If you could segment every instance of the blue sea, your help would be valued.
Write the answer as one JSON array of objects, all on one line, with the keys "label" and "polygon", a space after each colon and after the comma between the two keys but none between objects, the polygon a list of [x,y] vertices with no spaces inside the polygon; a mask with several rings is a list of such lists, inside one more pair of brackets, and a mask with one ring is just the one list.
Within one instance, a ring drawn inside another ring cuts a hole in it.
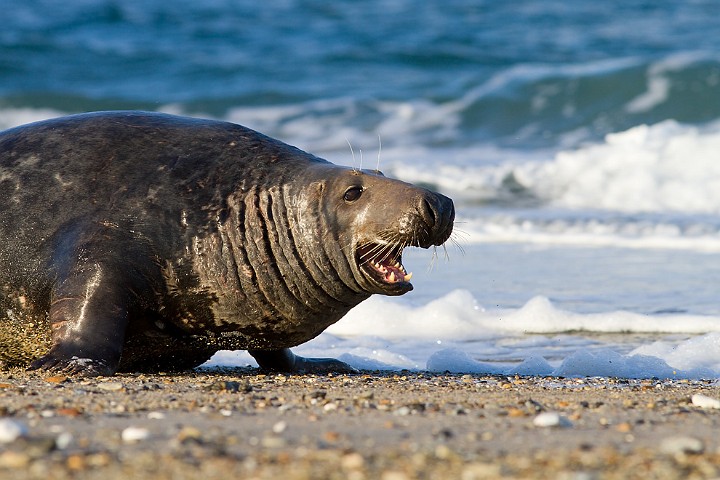
[{"label": "blue sea", "polygon": [[[237,0],[65,0],[3,0],[0,23],[0,129],[68,113],[114,109],[142,109],[229,120],[247,126],[340,164],[379,168],[388,175],[437,189],[456,200],[457,220],[453,241],[435,251],[407,251],[405,265],[414,272],[415,291],[401,298],[371,298],[315,340],[296,349],[302,354],[337,355],[359,368],[426,369],[438,371],[672,378],[720,378],[720,5],[714,0],[505,1],[431,0],[421,2],[398,0],[339,1],[281,0],[262,3]],[[222,352],[208,365],[252,363],[245,353]]]}]

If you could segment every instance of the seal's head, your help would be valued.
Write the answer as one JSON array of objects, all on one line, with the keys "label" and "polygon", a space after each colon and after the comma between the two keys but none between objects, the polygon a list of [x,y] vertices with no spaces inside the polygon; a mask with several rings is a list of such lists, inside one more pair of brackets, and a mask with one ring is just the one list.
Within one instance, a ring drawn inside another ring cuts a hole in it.
[{"label": "seal's head", "polygon": [[442,245],[451,235],[454,218],[454,206],[452,200],[445,196],[420,187],[386,177],[378,171],[356,170],[348,169],[341,174],[334,176],[334,181],[329,184],[327,193],[336,198],[334,211],[330,212],[343,234],[340,238],[342,248],[356,282],[365,291],[372,294],[401,295],[413,289],[410,282],[412,275],[402,263],[403,248],[410,246],[425,248]]}]

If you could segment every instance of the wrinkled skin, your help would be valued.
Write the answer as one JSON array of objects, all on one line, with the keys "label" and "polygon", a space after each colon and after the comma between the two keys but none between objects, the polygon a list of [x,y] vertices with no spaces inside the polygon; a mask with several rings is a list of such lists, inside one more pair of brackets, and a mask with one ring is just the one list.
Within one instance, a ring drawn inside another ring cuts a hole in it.
[{"label": "wrinkled skin", "polygon": [[0,362],[84,375],[108,375],[120,370],[178,370],[200,365],[219,349],[248,349],[264,369],[283,371],[349,370],[349,366],[333,359],[306,359],[293,355],[288,348],[312,339],[372,294],[402,295],[413,288],[401,260],[402,247],[442,245],[451,235],[454,216],[453,202],[445,196],[370,172],[340,167],[243,127],[229,123],[142,112],[101,112],[60,118],[14,128],[0,134]]}]

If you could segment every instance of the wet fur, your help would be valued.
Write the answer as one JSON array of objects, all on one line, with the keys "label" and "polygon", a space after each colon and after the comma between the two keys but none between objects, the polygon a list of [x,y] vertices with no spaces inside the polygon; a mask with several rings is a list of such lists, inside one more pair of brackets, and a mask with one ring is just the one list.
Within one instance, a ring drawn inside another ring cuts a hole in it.
[{"label": "wet fur", "polygon": [[[425,248],[445,242],[451,234],[454,212],[451,200],[438,194],[371,172],[343,168],[236,124],[143,112],[98,112],[39,122],[0,133],[0,316],[0,360],[5,366],[32,363],[35,367],[72,373],[107,374],[119,370],[185,369],[200,364],[220,349],[248,349],[268,366],[283,368],[323,368],[339,364],[295,357],[286,349],[316,336],[373,293],[399,295],[413,288],[408,282],[379,283],[355,257],[358,246],[371,245],[368,255],[379,261],[400,256],[403,247],[413,245]],[[356,201],[343,201],[343,193],[354,184],[363,192]]]}]

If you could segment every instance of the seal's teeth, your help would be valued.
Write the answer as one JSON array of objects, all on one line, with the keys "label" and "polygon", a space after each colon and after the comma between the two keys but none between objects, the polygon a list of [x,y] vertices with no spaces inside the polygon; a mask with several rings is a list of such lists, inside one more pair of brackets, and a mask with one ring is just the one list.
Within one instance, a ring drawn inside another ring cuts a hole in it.
[{"label": "seal's teeth", "polygon": [[394,271],[391,271],[388,277],[389,282],[394,283],[396,282],[396,277]]},{"label": "seal's teeth", "polygon": [[405,282],[409,282],[411,279],[413,275],[411,271],[410,273],[406,274],[403,279]]}]

